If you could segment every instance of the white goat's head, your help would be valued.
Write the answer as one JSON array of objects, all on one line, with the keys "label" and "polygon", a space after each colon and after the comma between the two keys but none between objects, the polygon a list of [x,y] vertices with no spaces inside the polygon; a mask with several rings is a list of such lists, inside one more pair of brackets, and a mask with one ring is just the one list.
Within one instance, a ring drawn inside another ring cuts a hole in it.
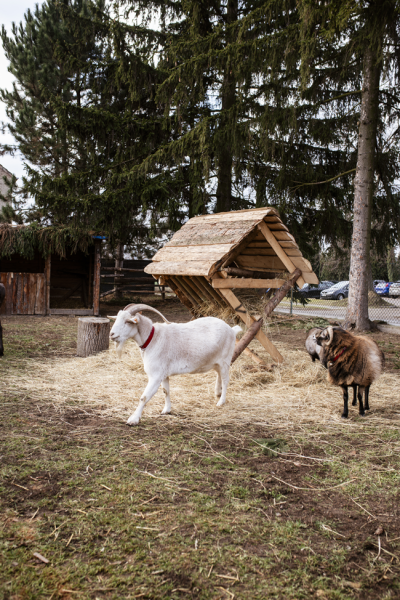
[{"label": "white goat's head", "polygon": [[110,332],[110,339],[117,343],[117,352],[119,357],[121,357],[122,350],[124,345],[127,340],[135,336],[138,330],[139,315],[134,316],[129,312],[125,310],[120,310],[117,316],[108,316],[108,318],[114,320],[114,323]]},{"label": "white goat's head", "polygon": [[117,342],[117,353],[120,358],[124,344],[127,340],[134,337],[138,332],[138,327],[140,320],[140,314],[142,310],[147,310],[152,311],[160,315],[166,323],[170,323],[159,311],[145,304],[131,304],[119,311],[117,316],[108,316],[108,318],[115,321],[110,332],[110,340]]}]

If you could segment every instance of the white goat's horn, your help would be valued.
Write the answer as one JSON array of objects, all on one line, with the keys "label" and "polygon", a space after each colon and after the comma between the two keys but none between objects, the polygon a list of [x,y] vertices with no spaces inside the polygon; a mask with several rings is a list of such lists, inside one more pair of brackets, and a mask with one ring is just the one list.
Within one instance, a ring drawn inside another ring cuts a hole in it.
[{"label": "white goat's horn", "polygon": [[159,311],[147,305],[143,304],[131,304],[127,306],[123,309],[129,312],[133,315],[144,310],[148,310],[157,313],[166,323],[171,324]]},{"label": "white goat's horn", "polygon": [[107,318],[109,319],[116,320],[117,318],[117,316],[108,316],[107,314]]}]

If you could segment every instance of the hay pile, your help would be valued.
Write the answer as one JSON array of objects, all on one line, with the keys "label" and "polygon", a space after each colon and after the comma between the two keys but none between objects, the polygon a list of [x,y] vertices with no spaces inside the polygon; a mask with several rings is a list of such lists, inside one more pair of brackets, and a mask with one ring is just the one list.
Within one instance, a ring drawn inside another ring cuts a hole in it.
[{"label": "hay pile", "polygon": [[[269,372],[258,370],[247,356],[243,355],[231,367],[231,378],[225,406],[217,409],[214,395],[215,373],[175,376],[170,379],[173,416],[193,422],[208,423],[213,425],[255,423],[269,424],[278,427],[290,427],[305,423],[316,423],[341,422],[342,394],[340,389],[329,385],[326,381],[326,372],[318,362],[312,363],[306,352],[276,343],[286,362]],[[114,348],[95,356],[85,358],[59,358],[47,361],[28,361],[24,373],[8,374],[3,380],[4,389],[13,394],[23,394],[40,402],[48,402],[62,410],[72,403],[85,409],[90,408],[105,416],[126,420],[132,413],[147,383],[138,346],[133,342],[128,342],[124,349],[122,359],[118,359]],[[370,424],[384,421],[388,425],[397,425],[400,418],[400,400],[396,392],[400,379],[397,375],[386,373],[372,387],[370,397],[371,410],[366,419]],[[160,389],[144,410],[143,421],[159,416],[164,404],[164,395]],[[262,356],[266,363],[273,363],[268,354],[255,344],[254,349]],[[349,425],[358,419],[358,409],[350,407]],[[160,417],[165,420],[172,417]]]}]

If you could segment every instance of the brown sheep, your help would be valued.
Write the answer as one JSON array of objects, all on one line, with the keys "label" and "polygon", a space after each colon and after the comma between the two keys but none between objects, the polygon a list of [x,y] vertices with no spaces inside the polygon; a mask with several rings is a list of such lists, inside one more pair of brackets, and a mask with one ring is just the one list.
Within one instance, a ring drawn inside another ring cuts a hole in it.
[{"label": "brown sheep", "polygon": [[364,336],[357,336],[339,327],[330,326],[316,335],[316,343],[322,347],[320,354],[321,363],[328,369],[328,381],[334,385],[339,385],[343,389],[344,409],[342,415],[343,419],[348,417],[348,386],[358,386],[359,415],[364,416],[363,394],[365,389],[365,410],[369,410],[369,390],[372,383],[381,375],[384,364],[384,354],[373,340]]}]

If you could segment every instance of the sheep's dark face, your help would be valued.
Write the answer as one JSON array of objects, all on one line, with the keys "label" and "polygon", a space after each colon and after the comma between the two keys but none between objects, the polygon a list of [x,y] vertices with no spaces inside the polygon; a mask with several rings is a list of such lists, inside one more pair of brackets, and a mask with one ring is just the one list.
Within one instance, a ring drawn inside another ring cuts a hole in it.
[{"label": "sheep's dark face", "polygon": [[316,341],[318,345],[322,346],[326,346],[330,345],[333,339],[334,335],[333,327],[330,326],[329,328],[323,329],[320,333],[316,335]]}]

